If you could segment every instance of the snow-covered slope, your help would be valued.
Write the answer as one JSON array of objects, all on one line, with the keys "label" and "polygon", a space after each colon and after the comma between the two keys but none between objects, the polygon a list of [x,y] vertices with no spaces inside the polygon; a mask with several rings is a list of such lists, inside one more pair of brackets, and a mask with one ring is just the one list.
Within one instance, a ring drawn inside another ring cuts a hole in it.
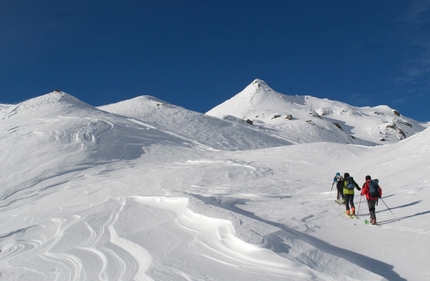
[{"label": "snow-covered slope", "polygon": [[192,111],[173,105],[150,96],[141,96],[133,99],[124,101],[118,103],[97,107],[105,111],[135,119],[150,124],[156,128],[197,142],[217,150],[243,150],[263,148],[291,144],[289,141],[272,135],[269,130],[257,130],[243,122],[239,123],[220,120],[216,118]]},{"label": "snow-covered slope", "polygon": [[[310,135],[295,139],[300,145],[279,145],[286,138],[294,138],[272,124],[270,117],[250,124],[234,124],[238,118],[225,121],[177,107],[147,96],[111,105],[95,108],[61,92],[53,92],[16,105],[2,105],[0,111],[0,279],[11,280],[280,280],[429,280],[428,256],[430,249],[430,192],[430,175],[426,173],[430,164],[430,129],[415,132],[402,141],[386,141],[384,146],[374,146],[371,130],[362,129],[363,138],[354,140],[344,133],[345,141],[372,144],[368,146],[339,143],[320,133],[323,129],[315,130],[313,143]],[[351,219],[343,214],[344,206],[334,204],[335,192],[331,191],[333,175],[338,172],[350,172],[361,186],[367,173],[380,180],[384,195],[377,208],[378,226],[365,225],[364,220],[369,216],[365,201],[356,194],[355,201],[359,219]],[[297,116],[308,117],[306,97],[292,97],[284,105],[296,110]],[[368,117],[344,114],[345,124],[356,124],[349,129],[355,133]],[[389,108],[372,108],[383,113],[375,116],[389,116]],[[330,100],[322,108],[336,108]],[[324,119],[332,113],[318,113]],[[259,121],[263,129],[256,128]],[[260,99],[258,105],[267,103]],[[245,147],[258,149],[240,150]]]},{"label": "snow-covered slope", "polygon": [[290,140],[296,143],[305,143],[319,141],[373,145],[391,143],[396,142],[423,130],[425,126],[414,120],[406,117],[386,106],[368,107],[359,108],[335,101],[307,96],[290,96],[278,93],[269,87],[264,81],[256,79],[242,91],[230,99],[210,110],[205,114],[228,120],[232,116],[241,120],[245,120],[257,127],[273,130],[273,134]]},{"label": "snow-covered slope", "polygon": [[0,110],[1,125],[0,130],[0,142],[2,161],[0,161],[0,169],[3,175],[2,181],[3,187],[0,191],[0,197],[9,197],[21,190],[25,190],[59,174],[74,174],[97,163],[136,159],[152,146],[167,144],[184,147],[196,147],[194,142],[173,136],[155,129],[141,122],[132,121],[126,118],[110,114],[95,108],[63,92],[53,92]]}]

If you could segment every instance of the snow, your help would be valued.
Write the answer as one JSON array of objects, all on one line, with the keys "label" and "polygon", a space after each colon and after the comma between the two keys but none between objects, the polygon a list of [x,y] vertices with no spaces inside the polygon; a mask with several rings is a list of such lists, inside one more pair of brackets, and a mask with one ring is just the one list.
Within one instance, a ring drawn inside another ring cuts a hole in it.
[{"label": "snow", "polygon": [[359,144],[366,145],[379,145],[385,143],[392,143],[423,130],[426,125],[401,115],[399,112],[384,106],[358,108],[339,102],[316,98],[309,96],[290,96],[279,93],[270,88],[263,80],[256,79],[242,91],[230,99],[207,112],[208,115],[227,119],[231,116],[241,119],[250,120],[257,124],[271,129],[272,134],[289,140],[295,143],[322,141]]},{"label": "snow", "polygon": [[[430,127],[398,114],[386,106],[358,108],[339,102],[305,96],[287,96],[276,92],[258,78],[237,95],[205,114],[194,112],[148,96],[94,108],[63,92],[53,92],[18,104],[0,106],[0,147],[2,158],[0,165],[0,277],[6,280],[334,280],[429,280],[428,253],[430,249],[429,199]],[[366,204],[356,192],[355,201],[360,219],[351,219],[343,214],[344,207],[333,202],[336,196],[331,183],[336,172],[349,172],[361,186],[367,174],[379,179],[384,198],[377,207],[378,226],[363,224],[369,215]],[[395,125],[396,130],[385,130],[387,124]],[[399,127],[407,138],[397,136]],[[293,121],[283,118],[292,113]],[[283,117],[272,119],[276,113]]]}]

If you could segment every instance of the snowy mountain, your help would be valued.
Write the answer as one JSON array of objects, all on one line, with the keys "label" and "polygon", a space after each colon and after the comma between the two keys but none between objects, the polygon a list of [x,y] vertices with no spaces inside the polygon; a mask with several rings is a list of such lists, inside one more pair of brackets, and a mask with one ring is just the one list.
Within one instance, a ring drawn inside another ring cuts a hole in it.
[{"label": "snowy mountain", "polygon": [[210,110],[205,114],[228,120],[244,120],[256,127],[270,129],[274,135],[287,139],[295,143],[306,143],[319,141],[372,145],[377,145],[396,142],[423,130],[425,126],[414,120],[403,116],[397,111],[385,106],[358,108],[339,102],[307,96],[290,96],[278,93],[269,87],[264,81],[256,79],[242,91],[230,99]]},{"label": "snowy mountain", "polygon": [[[430,247],[429,175],[425,172],[430,163],[430,128],[384,106],[359,108],[337,102],[309,97],[288,96],[277,93],[260,80],[256,80],[239,94],[205,114],[199,113],[147,96],[95,108],[63,92],[56,91],[15,105],[0,105],[0,241],[0,279],[11,280],[312,280],[428,280],[430,271],[427,267]],[[366,225],[369,214],[365,201],[356,192],[355,201],[359,219],[344,216],[345,207],[334,203],[336,193],[332,184],[333,175],[338,172],[350,172],[361,186],[367,173],[380,180],[383,196],[376,209],[379,226]]]},{"label": "snowy mountain", "polygon": [[150,96],[141,96],[133,99],[117,103],[99,107],[98,108],[105,111],[137,120],[140,120],[156,128],[184,138],[200,144],[205,147],[217,150],[243,150],[263,148],[291,144],[291,142],[272,135],[268,130],[257,130],[242,123],[230,122],[222,121],[216,118],[192,111],[173,105]]}]

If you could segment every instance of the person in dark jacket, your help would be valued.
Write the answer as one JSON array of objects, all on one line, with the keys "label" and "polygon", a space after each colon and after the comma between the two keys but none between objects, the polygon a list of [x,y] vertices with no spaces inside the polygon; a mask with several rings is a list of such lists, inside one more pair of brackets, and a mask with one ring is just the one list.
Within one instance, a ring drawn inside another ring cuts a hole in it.
[{"label": "person in dark jacket", "polygon": [[337,172],[333,180],[333,184],[336,184],[337,190],[337,197],[336,202],[339,204],[344,204],[345,202],[343,191],[343,178],[339,172]]},{"label": "person in dark jacket", "polygon": [[354,192],[355,188],[360,191],[361,189],[351,176],[350,177],[349,173],[344,173],[344,185],[343,192],[345,200],[346,212],[347,215],[355,215],[354,195],[355,193]]},{"label": "person in dark jacket", "polygon": [[[366,182],[363,185],[362,190],[360,195],[362,196],[365,195],[368,203],[369,212],[370,216],[370,221],[372,225],[376,224],[376,216],[375,212],[377,203],[378,203],[378,199],[382,196],[382,190],[377,179],[372,180],[370,174],[365,177]],[[371,182],[376,186],[377,186],[379,196],[377,197],[372,197],[370,194],[370,186]]]}]

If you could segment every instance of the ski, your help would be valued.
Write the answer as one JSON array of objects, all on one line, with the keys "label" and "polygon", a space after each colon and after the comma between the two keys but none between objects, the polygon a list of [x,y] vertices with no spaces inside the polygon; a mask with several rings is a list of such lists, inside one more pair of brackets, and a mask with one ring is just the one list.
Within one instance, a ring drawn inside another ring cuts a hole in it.
[{"label": "ski", "polygon": [[381,225],[377,224],[378,223],[374,224],[371,224],[369,220],[365,219],[364,222],[366,225],[371,225],[381,227]]},{"label": "ski", "polygon": [[345,213],[347,212],[344,212],[345,215],[352,219],[355,218],[355,219],[359,219],[360,218],[356,215],[349,215]]}]

